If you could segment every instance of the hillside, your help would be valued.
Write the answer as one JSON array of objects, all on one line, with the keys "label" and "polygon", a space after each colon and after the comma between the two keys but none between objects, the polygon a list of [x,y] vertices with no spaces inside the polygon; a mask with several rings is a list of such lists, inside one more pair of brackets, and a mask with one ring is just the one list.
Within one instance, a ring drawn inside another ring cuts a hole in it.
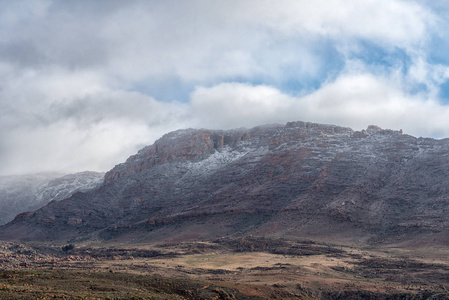
[{"label": "hillside", "polygon": [[27,240],[70,240],[95,239],[145,241],[212,239],[224,236],[237,237],[247,235],[310,237],[337,240],[380,242],[404,241],[412,243],[430,241],[447,242],[449,190],[446,183],[449,173],[449,140],[419,138],[374,126],[360,132],[338,126],[301,122],[291,122],[284,125],[270,125],[225,131],[217,130],[180,130],[167,134],[150,146],[145,147],[122,164],[118,165],[106,174],[104,184],[97,190],[75,194],[68,199],[52,202],[37,211],[23,214],[1,228],[0,237],[4,239]]},{"label": "hillside", "polygon": [[58,201],[66,198],[79,191],[86,191],[94,188],[100,185],[103,181],[104,173],[86,171],[73,174],[64,175],[55,173],[11,176],[0,176],[0,226],[8,222],[12,221],[17,214],[38,209],[53,201]]}]

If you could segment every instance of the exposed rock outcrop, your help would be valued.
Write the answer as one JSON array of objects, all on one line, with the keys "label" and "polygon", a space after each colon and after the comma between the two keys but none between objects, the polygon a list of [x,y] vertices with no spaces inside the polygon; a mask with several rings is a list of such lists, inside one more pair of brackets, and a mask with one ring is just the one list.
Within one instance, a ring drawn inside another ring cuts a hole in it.
[{"label": "exposed rock outcrop", "polygon": [[125,162],[115,167],[105,175],[105,183],[95,191],[75,194],[69,199],[55,201],[31,214],[22,215],[1,229],[0,236],[4,239],[29,239],[112,238],[145,240],[211,238],[227,235],[237,236],[250,233],[256,235],[282,235],[345,238],[356,240],[368,238],[372,241],[411,240],[419,238],[446,241],[448,224],[449,192],[446,182],[449,178],[449,140],[439,140],[418,138],[396,131],[370,126],[365,131],[355,132],[349,128],[305,122],[291,122],[284,125],[266,125],[250,129],[222,130],[180,130],[167,134],[150,146],[144,148]]}]

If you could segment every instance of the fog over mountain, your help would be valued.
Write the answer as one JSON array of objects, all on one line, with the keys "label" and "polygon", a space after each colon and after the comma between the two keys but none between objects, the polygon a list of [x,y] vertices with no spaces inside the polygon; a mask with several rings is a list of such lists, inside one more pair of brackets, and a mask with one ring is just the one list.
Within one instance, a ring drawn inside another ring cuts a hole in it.
[{"label": "fog over mountain", "polygon": [[267,237],[293,237],[375,243],[448,243],[447,235],[449,190],[446,183],[449,173],[449,141],[414,137],[399,130],[382,129],[373,125],[362,131],[355,131],[346,127],[297,121],[284,124],[263,125],[249,129],[220,130],[188,129],[175,131],[167,134],[106,173],[104,183],[95,190],[75,194],[64,200],[51,202],[42,209],[22,214],[0,229],[0,238],[27,241],[78,241],[93,240],[125,242],[212,240],[225,236],[238,238],[249,235]]},{"label": "fog over mountain", "polygon": [[449,135],[448,82],[449,74],[447,18],[449,6],[445,1],[420,1],[384,0],[360,1],[318,0],[312,5],[305,1],[233,1],[174,0],[166,1],[88,1],[19,0],[0,2],[0,175],[14,175],[44,172],[74,173],[84,170],[106,171],[144,146],[152,143],[163,134],[181,128],[200,128],[227,129],[301,120],[346,126],[359,130],[376,123],[383,128],[403,129],[405,133],[417,136],[441,138]]},{"label": "fog over mountain", "polygon": [[14,176],[0,176],[0,226],[14,219],[17,214],[38,209],[52,201],[62,200],[77,192],[90,190],[99,186],[103,180],[104,173],[92,172],[87,171],[74,174],[65,175],[54,173]]}]

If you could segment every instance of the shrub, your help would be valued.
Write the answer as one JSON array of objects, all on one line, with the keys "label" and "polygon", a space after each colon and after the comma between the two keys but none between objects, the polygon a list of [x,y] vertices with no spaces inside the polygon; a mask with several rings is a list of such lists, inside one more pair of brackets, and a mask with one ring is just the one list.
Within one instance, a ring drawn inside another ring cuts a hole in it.
[{"label": "shrub", "polygon": [[66,245],[62,247],[62,251],[66,252],[69,251],[73,250],[75,247],[73,244],[69,244],[67,245]]}]

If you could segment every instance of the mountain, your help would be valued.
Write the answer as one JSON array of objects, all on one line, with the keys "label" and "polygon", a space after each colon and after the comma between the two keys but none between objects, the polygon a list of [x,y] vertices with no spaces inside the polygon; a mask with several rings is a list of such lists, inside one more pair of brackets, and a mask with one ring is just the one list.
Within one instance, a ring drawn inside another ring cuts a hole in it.
[{"label": "mountain", "polygon": [[380,242],[447,242],[449,195],[449,141],[415,137],[396,131],[370,126],[365,130],[355,131],[349,128],[305,122],[291,122],[284,125],[266,125],[250,129],[220,130],[190,129],[171,132],[106,173],[104,182],[100,188],[87,192],[79,192],[64,200],[52,202],[37,211],[22,214],[0,229],[0,239],[35,240],[111,239],[125,241],[172,241],[194,239],[214,239],[224,236],[237,237],[247,235],[323,238],[333,240]]},{"label": "mountain", "polygon": [[62,200],[69,197],[74,193],[80,191],[86,191],[94,188],[100,185],[103,181],[104,173],[86,171],[74,174],[64,175],[53,173],[13,176],[0,176],[0,225],[12,221],[17,214],[27,211],[35,210],[45,205],[54,200]]}]

